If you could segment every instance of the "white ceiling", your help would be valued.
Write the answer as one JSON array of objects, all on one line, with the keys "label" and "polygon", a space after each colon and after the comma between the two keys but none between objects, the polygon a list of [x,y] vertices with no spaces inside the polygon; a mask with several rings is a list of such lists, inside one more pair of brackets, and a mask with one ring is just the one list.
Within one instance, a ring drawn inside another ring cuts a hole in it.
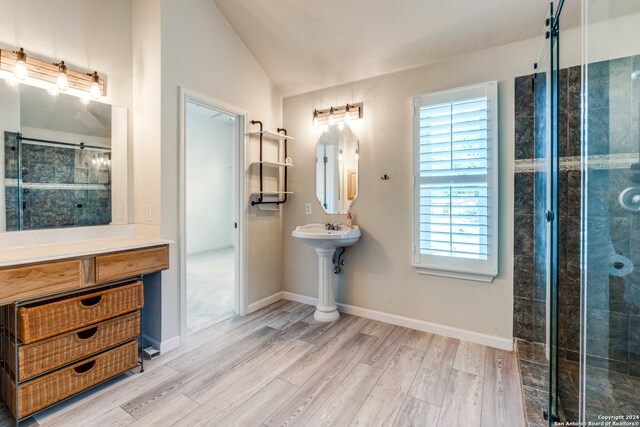
[{"label": "white ceiling", "polygon": [[[538,36],[542,37],[550,0],[213,0],[284,97],[419,66],[467,53]],[[579,0],[567,0],[561,23],[565,29],[578,26],[580,21]]]}]

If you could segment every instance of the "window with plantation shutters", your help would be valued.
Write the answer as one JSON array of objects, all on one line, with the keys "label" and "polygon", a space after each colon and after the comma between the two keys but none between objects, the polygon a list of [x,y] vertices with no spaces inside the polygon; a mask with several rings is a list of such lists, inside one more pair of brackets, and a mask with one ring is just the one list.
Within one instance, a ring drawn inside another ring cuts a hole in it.
[{"label": "window with plantation shutters", "polygon": [[498,193],[497,182],[498,164],[497,137],[497,82],[482,84],[414,97],[414,265],[420,273],[491,282],[497,274],[498,209],[497,200]]}]

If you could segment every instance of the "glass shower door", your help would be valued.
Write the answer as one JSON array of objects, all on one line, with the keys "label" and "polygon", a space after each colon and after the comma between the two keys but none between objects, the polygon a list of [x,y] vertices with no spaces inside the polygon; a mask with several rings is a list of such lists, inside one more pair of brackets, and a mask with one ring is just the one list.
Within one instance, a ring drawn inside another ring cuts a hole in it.
[{"label": "glass shower door", "polygon": [[624,2],[617,0],[583,0],[583,39],[585,43],[583,66],[582,205],[581,209],[582,277],[580,372],[580,421],[587,422],[609,421],[621,425],[640,425],[640,119],[640,1]]}]

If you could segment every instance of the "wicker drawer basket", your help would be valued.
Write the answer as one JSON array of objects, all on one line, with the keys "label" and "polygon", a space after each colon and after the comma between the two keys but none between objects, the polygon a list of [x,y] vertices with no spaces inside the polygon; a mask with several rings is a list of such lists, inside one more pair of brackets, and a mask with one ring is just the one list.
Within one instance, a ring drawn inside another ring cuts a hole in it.
[{"label": "wicker drawer basket", "polygon": [[[94,325],[30,344],[18,347],[18,379],[22,381],[82,358],[137,337],[140,332],[140,312],[137,311],[102,322]],[[14,346],[12,341],[10,355],[10,369],[13,370],[14,364]]]},{"label": "wicker drawer basket", "polygon": [[[138,281],[128,285],[106,289],[74,297],[48,303],[22,307],[18,308],[18,338],[23,344],[27,344],[87,326],[126,313],[142,308],[144,304],[143,286],[142,282]],[[10,320],[10,329],[13,329],[13,322]]]},{"label": "wicker drawer basket", "polygon": [[[18,418],[21,419],[101,382],[135,367],[138,363],[138,341],[131,341],[123,345],[78,363],[32,380],[19,385],[18,390]],[[11,413],[15,416],[15,402],[13,398],[15,391],[15,385],[5,373],[4,380],[6,385],[5,389],[8,393],[5,401]]]}]

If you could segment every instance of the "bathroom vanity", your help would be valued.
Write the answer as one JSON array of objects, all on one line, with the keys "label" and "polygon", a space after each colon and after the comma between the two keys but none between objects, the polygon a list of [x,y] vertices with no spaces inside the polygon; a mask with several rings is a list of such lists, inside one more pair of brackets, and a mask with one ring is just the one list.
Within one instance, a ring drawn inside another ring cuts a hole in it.
[{"label": "bathroom vanity", "polygon": [[145,304],[141,276],[169,268],[169,242],[157,239],[129,238],[114,238],[61,244],[0,249],[0,316],[2,398],[12,415],[19,420],[133,368],[138,366],[141,342],[141,310]]}]

